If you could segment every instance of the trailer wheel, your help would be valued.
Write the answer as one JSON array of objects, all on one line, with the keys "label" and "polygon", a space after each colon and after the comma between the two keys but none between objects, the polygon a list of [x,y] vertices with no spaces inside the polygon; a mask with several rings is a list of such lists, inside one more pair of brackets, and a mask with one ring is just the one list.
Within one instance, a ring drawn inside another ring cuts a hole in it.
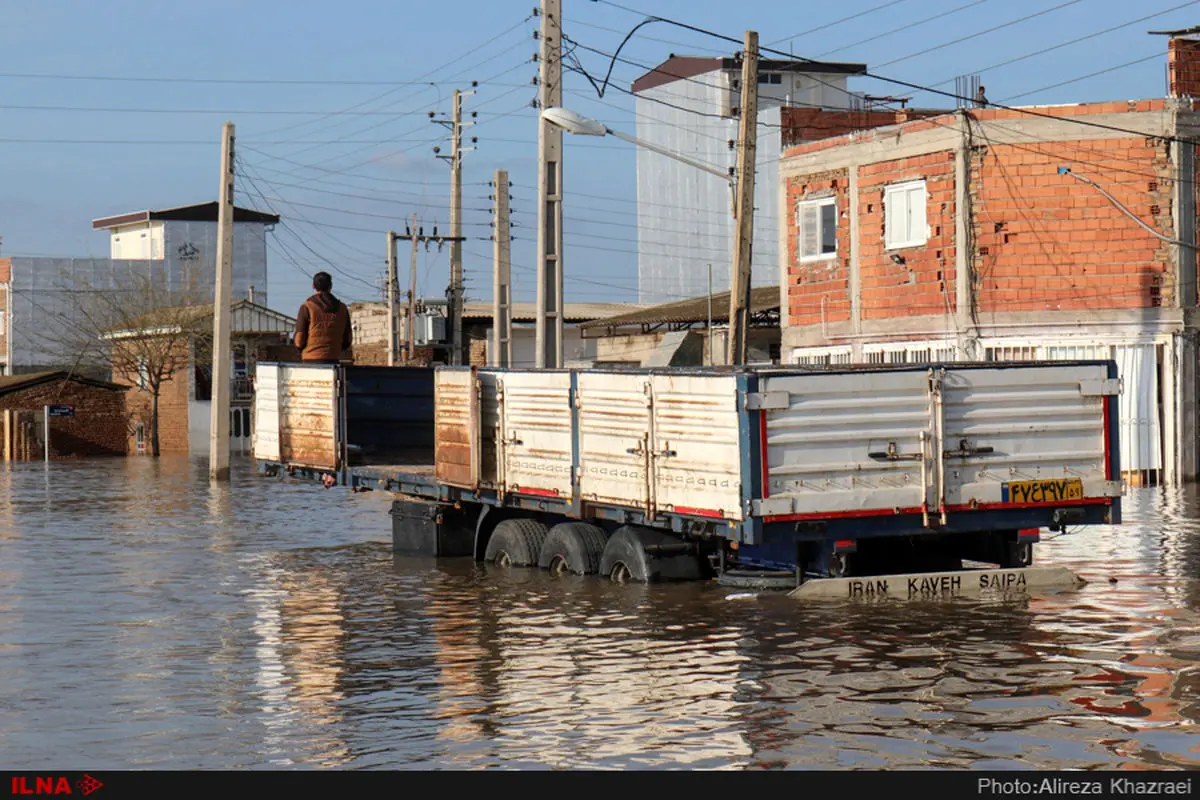
[{"label": "trailer wheel", "polygon": [[546,525],[531,519],[509,519],[498,523],[487,545],[484,561],[500,566],[532,566],[537,564],[538,556],[547,533]]},{"label": "trailer wheel", "polygon": [[[675,548],[688,548],[686,544],[677,538],[657,530],[633,526],[621,526],[608,540],[600,560],[599,573],[618,583],[634,581],[645,583],[660,580],[695,580],[700,578],[700,560],[694,553],[674,552]],[[660,551],[656,554],[647,553],[647,549]]]},{"label": "trailer wheel", "polygon": [[539,553],[538,565],[557,575],[568,572],[580,575],[597,573],[608,537],[605,531],[594,525],[577,522],[568,522],[555,525],[548,533]]}]

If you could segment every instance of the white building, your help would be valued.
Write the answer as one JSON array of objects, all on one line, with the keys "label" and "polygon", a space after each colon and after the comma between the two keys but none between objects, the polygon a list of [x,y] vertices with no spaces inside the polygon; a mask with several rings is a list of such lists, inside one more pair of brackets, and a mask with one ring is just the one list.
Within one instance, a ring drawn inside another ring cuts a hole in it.
[{"label": "white building", "polygon": [[[719,177],[644,148],[637,149],[639,303],[657,304],[708,294],[708,264],[712,267],[713,292],[729,289],[734,231],[730,185]],[[735,166],[741,67],[734,58],[673,56],[633,83],[638,138],[722,170]],[[753,286],[776,285],[779,273],[778,236],[779,217],[778,202],[781,106],[793,106],[844,109],[858,104],[861,98],[847,91],[847,77],[866,72],[863,64],[760,60],[752,281]]]},{"label": "white building", "polygon": [[[111,231],[110,258],[0,257],[0,366],[5,374],[37,371],[62,365],[67,355],[58,351],[63,336],[55,334],[77,314],[77,293],[120,290],[123,275],[163,277],[169,290],[195,289],[187,294],[192,302],[213,302],[218,208],[217,202],[155,211],[143,211],[93,220],[93,229]],[[232,300],[248,299],[265,306],[267,299],[267,261],[266,234],[280,217],[251,210],[235,208]]]}]

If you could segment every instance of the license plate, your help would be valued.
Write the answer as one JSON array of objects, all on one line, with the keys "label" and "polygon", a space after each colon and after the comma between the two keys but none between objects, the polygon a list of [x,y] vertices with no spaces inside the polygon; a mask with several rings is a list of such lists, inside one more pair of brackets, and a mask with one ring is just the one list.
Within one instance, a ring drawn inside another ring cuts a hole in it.
[{"label": "license plate", "polygon": [[1002,483],[1002,503],[1050,503],[1083,499],[1084,495],[1082,479],[1077,478],[1047,479]]}]

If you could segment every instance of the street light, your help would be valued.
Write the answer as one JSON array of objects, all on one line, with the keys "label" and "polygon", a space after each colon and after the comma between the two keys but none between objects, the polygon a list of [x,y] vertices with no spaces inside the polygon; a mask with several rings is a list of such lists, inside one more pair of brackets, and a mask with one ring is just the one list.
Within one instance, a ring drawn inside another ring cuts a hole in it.
[{"label": "street light", "polygon": [[568,109],[560,107],[552,107],[544,110],[541,115],[544,120],[572,134],[598,136],[611,135],[662,155],[689,165],[722,178],[733,188],[735,184],[732,175],[709,165],[699,162],[624,133],[612,130],[601,122],[588,118]]}]

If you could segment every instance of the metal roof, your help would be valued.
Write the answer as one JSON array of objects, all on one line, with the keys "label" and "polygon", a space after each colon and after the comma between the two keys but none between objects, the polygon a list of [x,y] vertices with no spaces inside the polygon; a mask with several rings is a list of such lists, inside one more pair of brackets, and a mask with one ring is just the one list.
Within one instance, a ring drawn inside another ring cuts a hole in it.
[{"label": "metal roof", "polygon": [[[728,57],[686,56],[672,54],[664,62],[638,78],[632,83],[631,90],[635,94],[666,84],[716,70],[741,70],[740,60]],[[858,75],[864,74],[867,68],[865,64],[844,62],[825,62],[795,59],[779,60],[764,59],[760,57],[758,67],[761,72],[789,72]]]},{"label": "metal roof", "polygon": [[[139,323],[143,328],[110,331],[104,338],[126,338],[159,333],[175,333],[184,325],[200,324],[213,316],[213,304],[198,305],[163,309],[157,312],[150,312],[131,323]],[[296,319],[244,299],[231,304],[231,334],[288,333],[294,331]]]},{"label": "metal roof", "polygon": [[[565,303],[563,307],[563,322],[587,322],[593,320],[602,320],[617,314],[621,314],[646,307],[638,304],[628,303]],[[468,302],[464,304],[463,320],[492,320],[493,305],[489,302]],[[523,322],[534,322],[537,318],[536,304],[531,302],[517,302],[512,304],[512,320]]]},{"label": "metal roof", "polygon": [[[157,210],[147,210],[95,219],[92,224],[94,230],[110,228],[154,220],[217,221],[219,206],[217,200],[212,202]],[[280,216],[234,206],[234,222],[257,222],[267,224],[274,224],[280,221]]]},{"label": "metal roof", "polygon": [[[706,323],[708,319],[710,295],[704,295],[697,297],[644,308],[627,313],[583,323],[579,327],[583,330],[591,330],[639,325],[680,324]],[[752,288],[749,313],[756,314],[780,308],[780,291],[779,286],[772,285]],[[712,322],[728,322],[730,295],[729,291],[711,295]]]},{"label": "metal roof", "polygon": [[0,396],[20,390],[63,379],[89,386],[116,391],[125,391],[132,387],[120,384],[97,380],[78,375],[73,375],[64,370],[58,370],[14,375],[10,376],[0,376]]}]

